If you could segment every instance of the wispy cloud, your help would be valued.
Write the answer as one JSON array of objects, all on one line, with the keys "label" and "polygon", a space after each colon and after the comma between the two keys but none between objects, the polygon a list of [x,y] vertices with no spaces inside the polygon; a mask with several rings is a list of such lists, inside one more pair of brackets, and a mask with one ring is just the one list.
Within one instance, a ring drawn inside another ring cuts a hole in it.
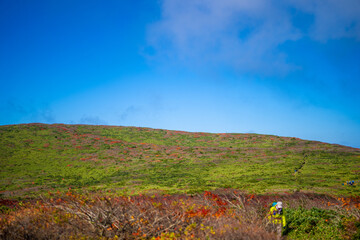
[{"label": "wispy cloud", "polygon": [[[359,39],[360,33],[359,23],[360,19],[359,9],[360,2],[356,0],[335,1],[337,0],[314,1],[308,0],[304,1],[258,0],[249,1],[243,0],[194,0],[190,1],[178,0],[162,0],[162,19],[149,27],[148,34],[148,43],[154,50],[151,55],[152,59],[163,61],[171,61],[189,66],[223,66],[230,67],[238,71],[249,73],[259,73],[268,75],[277,74],[285,74],[299,67],[288,62],[286,54],[277,48],[288,41],[296,41],[306,36],[318,41],[325,41],[332,38],[353,37]],[[311,23],[309,33],[294,25],[294,19],[291,13],[293,9],[312,15],[315,21]]]},{"label": "wispy cloud", "polygon": [[127,121],[129,117],[133,117],[132,116],[140,111],[140,108],[132,105],[128,107],[121,113],[120,114],[119,119],[120,117],[121,122],[126,121]]},{"label": "wispy cloud", "polygon": [[37,105],[32,102],[28,102],[26,103],[16,99],[10,99],[0,105],[0,109],[1,113],[0,116],[2,119],[6,119],[10,122],[0,122],[0,124],[19,123],[37,122],[48,123],[53,123],[57,121],[51,108],[45,104]]},{"label": "wispy cloud", "polygon": [[341,1],[335,0],[315,1],[311,0],[292,0],[290,5],[300,10],[308,13],[314,15],[314,23],[310,32],[310,37],[319,41],[326,41],[330,39],[347,38],[354,38],[359,41],[360,39],[360,1],[356,0],[345,0]]},{"label": "wispy cloud", "polygon": [[103,120],[98,116],[89,116],[85,115],[80,119],[80,123],[82,124],[86,124],[101,125],[107,125],[107,122]]},{"label": "wispy cloud", "polygon": [[43,109],[42,109],[38,111],[38,113],[39,119],[43,120],[40,122],[49,123],[55,123],[56,121],[56,119],[54,115],[52,110],[50,109],[45,109],[47,108]]}]

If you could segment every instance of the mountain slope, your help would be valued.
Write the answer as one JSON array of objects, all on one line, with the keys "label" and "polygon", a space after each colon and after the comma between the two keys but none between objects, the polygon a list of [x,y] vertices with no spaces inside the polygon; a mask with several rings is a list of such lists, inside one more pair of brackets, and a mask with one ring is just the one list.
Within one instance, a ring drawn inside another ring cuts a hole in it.
[{"label": "mountain slope", "polygon": [[134,193],[150,191],[164,191],[169,193],[182,192],[188,193],[219,188],[234,188],[256,193],[291,191],[310,191],[343,195],[360,195],[360,185],[350,186],[342,185],[345,181],[354,180],[356,184],[360,177],[360,150],[348,147],[292,138],[254,134],[223,134],[195,133],[132,127],[123,127],[55,124],[23,124],[19,125],[0,126],[0,190],[4,196],[19,196],[31,193],[37,194],[52,189],[66,189],[70,187],[80,189],[100,189],[112,191]]}]

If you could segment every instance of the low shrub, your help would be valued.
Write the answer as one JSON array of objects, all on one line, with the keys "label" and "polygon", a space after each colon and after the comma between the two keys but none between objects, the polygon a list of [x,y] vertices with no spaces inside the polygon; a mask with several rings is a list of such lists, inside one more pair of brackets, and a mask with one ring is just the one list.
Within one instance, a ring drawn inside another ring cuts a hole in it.
[{"label": "low shrub", "polygon": [[276,233],[267,230],[267,215],[271,202],[281,200],[284,204],[284,211],[288,224],[283,232],[284,236],[290,239],[356,239],[359,235],[359,199],[339,199],[324,195],[306,194],[259,195],[239,193],[231,190],[222,190],[202,194],[190,195],[150,195],[122,196],[100,193],[77,194],[70,191],[65,194],[57,193],[50,193],[48,197],[19,204],[11,211],[1,212],[0,217],[0,239],[277,239]]}]

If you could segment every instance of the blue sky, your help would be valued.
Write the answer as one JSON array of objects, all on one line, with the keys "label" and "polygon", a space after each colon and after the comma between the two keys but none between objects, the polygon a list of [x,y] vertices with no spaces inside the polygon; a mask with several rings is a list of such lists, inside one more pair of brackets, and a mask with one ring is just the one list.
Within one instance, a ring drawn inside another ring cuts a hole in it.
[{"label": "blue sky", "polygon": [[360,148],[360,2],[356,0],[326,0],[322,1],[298,0],[209,0],[115,1],[1,0],[0,7],[0,125],[36,122],[136,126],[189,131],[255,133],[295,137],[345,145]]}]

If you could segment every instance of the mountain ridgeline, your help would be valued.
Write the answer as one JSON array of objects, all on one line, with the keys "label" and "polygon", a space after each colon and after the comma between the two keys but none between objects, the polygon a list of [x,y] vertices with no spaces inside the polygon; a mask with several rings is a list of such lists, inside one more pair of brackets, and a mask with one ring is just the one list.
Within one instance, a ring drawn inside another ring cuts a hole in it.
[{"label": "mountain ridgeline", "polygon": [[[154,192],[173,193],[192,193],[225,188],[237,189],[251,193],[294,192],[311,192],[353,196],[360,194],[360,149],[313,141],[308,141],[295,138],[255,134],[219,134],[196,132],[189,132],[133,127],[50,124],[36,124],[13,125],[0,126],[0,190],[2,195],[8,197],[36,195],[52,190],[65,190],[69,188],[88,191],[101,190],[130,194]],[[354,185],[350,186],[345,183],[354,180]]]}]

